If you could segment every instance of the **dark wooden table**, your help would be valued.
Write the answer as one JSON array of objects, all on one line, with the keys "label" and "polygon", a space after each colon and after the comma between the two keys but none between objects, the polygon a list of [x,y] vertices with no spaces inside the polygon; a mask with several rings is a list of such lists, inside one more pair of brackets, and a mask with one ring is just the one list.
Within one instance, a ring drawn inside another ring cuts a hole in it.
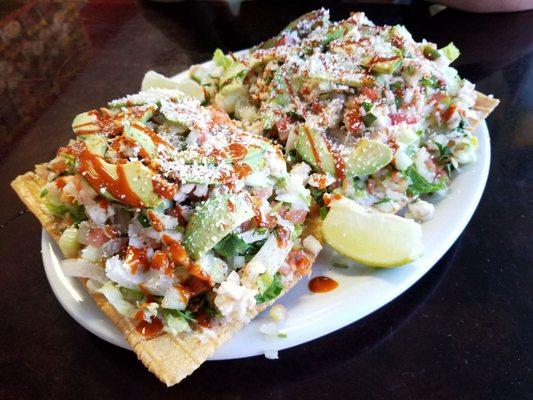
[{"label": "dark wooden table", "polygon": [[[351,10],[365,10],[376,23],[405,24],[419,40],[424,37],[443,46],[453,40],[463,52],[457,66],[461,74],[476,83],[481,91],[495,94],[502,102],[488,121],[492,142],[492,164],[487,188],[476,213],[463,234],[433,270],[397,300],[364,319],[330,335],[280,353],[280,359],[274,362],[261,357],[208,363],[178,386],[168,389],[140,365],[133,353],[108,344],[82,328],[63,310],[50,289],[43,270],[40,251],[41,228],[9,188],[10,180],[50,157],[71,136],[70,125],[72,116],[138,89],[145,70],[154,69],[169,76],[210,58],[213,49],[235,50],[246,48],[277,32],[290,20],[318,4],[296,5],[290,2],[244,3],[237,17],[222,3],[185,3],[169,4],[123,1],[92,1],[78,8],[70,0],[51,9],[41,3],[40,15],[9,15],[23,19],[20,33],[11,25],[12,49],[0,49],[0,75],[1,169],[0,249],[2,260],[0,271],[0,399],[12,399],[205,398],[234,399],[266,398],[457,399],[532,399],[531,364],[532,290],[531,226],[533,87],[533,12],[481,16],[446,10],[431,17],[424,3],[413,6],[363,5],[356,3],[330,3],[333,18],[345,18]],[[1,17],[14,10],[17,2],[7,1],[0,6]]]}]

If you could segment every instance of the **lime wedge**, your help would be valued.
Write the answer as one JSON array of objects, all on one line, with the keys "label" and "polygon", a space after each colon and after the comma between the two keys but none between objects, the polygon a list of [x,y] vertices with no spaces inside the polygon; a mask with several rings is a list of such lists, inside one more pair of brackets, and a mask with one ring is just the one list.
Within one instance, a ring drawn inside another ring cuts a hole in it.
[{"label": "lime wedge", "polygon": [[389,214],[371,213],[367,211],[361,206],[346,197],[333,200],[330,204],[330,209],[323,223],[322,231],[324,239],[333,249],[357,262],[368,266],[383,267],[390,267],[404,265],[420,257],[423,252],[422,235],[421,226],[412,220]]}]

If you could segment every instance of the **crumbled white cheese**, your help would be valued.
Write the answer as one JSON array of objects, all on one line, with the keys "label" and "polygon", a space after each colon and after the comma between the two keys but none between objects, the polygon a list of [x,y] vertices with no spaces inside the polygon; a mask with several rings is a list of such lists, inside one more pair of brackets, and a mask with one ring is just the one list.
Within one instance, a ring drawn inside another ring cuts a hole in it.
[{"label": "crumbled white cheese", "polygon": [[434,205],[430,203],[420,199],[419,199],[413,203],[409,204],[408,207],[409,211],[406,213],[406,217],[414,219],[418,221],[423,222],[427,221],[433,218],[435,211]]},{"label": "crumbled white cheese", "polygon": [[255,297],[255,291],[251,290],[246,287],[241,285],[239,276],[236,271],[232,271],[227,278],[219,287],[214,289],[216,296],[214,302],[218,309],[219,309],[223,316],[239,320],[245,322],[249,322],[249,318],[247,315],[248,310],[252,308],[256,304]]},{"label": "crumbled white cheese", "polygon": [[309,185],[322,190],[326,188],[328,186],[334,183],[336,180],[335,178],[328,174],[327,174],[314,173],[310,175],[308,182]]}]

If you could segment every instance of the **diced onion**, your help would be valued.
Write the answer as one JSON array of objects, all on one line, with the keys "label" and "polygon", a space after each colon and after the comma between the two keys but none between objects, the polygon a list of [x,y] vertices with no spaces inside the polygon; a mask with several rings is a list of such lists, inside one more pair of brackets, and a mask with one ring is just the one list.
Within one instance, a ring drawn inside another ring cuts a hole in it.
[{"label": "diced onion", "polygon": [[108,280],[106,276],[104,268],[86,261],[82,259],[66,259],[61,264],[64,275],[67,276],[83,278],[88,278],[92,279],[101,283],[106,283]]}]

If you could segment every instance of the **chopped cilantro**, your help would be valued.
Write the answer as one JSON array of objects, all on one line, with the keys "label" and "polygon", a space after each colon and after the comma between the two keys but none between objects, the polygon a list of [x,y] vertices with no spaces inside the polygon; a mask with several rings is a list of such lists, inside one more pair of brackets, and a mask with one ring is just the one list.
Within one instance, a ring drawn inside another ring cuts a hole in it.
[{"label": "chopped cilantro", "polygon": [[445,188],[445,184],[442,182],[431,183],[421,176],[413,165],[411,165],[403,172],[406,177],[411,181],[408,191],[414,196],[422,194],[427,194],[436,192]]},{"label": "chopped cilantro", "polygon": [[397,81],[391,84],[390,85],[390,89],[394,91],[401,89],[404,85],[401,81]]},{"label": "chopped cilantro", "polygon": [[429,46],[425,46],[423,50],[423,54],[427,59],[431,60],[435,60],[439,58],[440,58],[441,54],[440,55],[439,51],[428,45]]},{"label": "chopped cilantro", "polygon": [[[261,304],[272,300],[278,297],[282,293],[283,288],[280,277],[280,273],[278,271],[272,278],[271,282],[266,289],[259,294],[255,296],[256,302],[257,304]],[[264,273],[261,277],[265,276]]]},{"label": "chopped cilantro", "polygon": [[437,77],[433,76],[428,77],[422,77],[420,81],[420,84],[425,87],[430,87],[434,89],[438,89],[441,85]]},{"label": "chopped cilantro", "polygon": [[151,226],[150,222],[148,218],[145,214],[141,213],[137,218],[137,219],[141,224],[144,228],[147,228]]},{"label": "chopped cilantro", "polygon": [[367,114],[361,117],[366,128],[367,127],[373,125],[371,124],[377,120],[377,118],[374,114],[370,113]]},{"label": "chopped cilantro", "polygon": [[293,150],[288,151],[286,157],[288,162],[292,163],[296,163],[297,162],[298,154],[296,150],[295,149],[291,149]]},{"label": "chopped cilantro", "polygon": [[363,109],[367,112],[369,112],[373,106],[372,103],[367,102],[363,102],[362,105]]},{"label": "chopped cilantro", "polygon": [[393,201],[392,200],[392,199],[386,197],[382,199],[375,203],[373,204],[377,205],[382,204],[389,202]]},{"label": "chopped cilantro", "polygon": [[164,319],[167,319],[169,315],[170,316],[171,316],[182,319],[189,322],[196,322],[196,319],[195,319],[191,310],[177,310],[164,308],[160,308],[159,311]]},{"label": "chopped cilantro", "polygon": [[245,253],[251,246],[238,236],[234,233],[230,233],[214,246],[214,250],[220,255],[227,258],[237,255]]},{"label": "chopped cilantro", "polygon": [[291,240],[293,240],[297,238],[301,235],[303,228],[301,223],[296,223],[295,225],[295,229],[291,236]]},{"label": "chopped cilantro", "polygon": [[328,213],[328,209],[327,206],[323,206],[319,208],[319,214],[322,220],[324,220],[326,217]]}]

